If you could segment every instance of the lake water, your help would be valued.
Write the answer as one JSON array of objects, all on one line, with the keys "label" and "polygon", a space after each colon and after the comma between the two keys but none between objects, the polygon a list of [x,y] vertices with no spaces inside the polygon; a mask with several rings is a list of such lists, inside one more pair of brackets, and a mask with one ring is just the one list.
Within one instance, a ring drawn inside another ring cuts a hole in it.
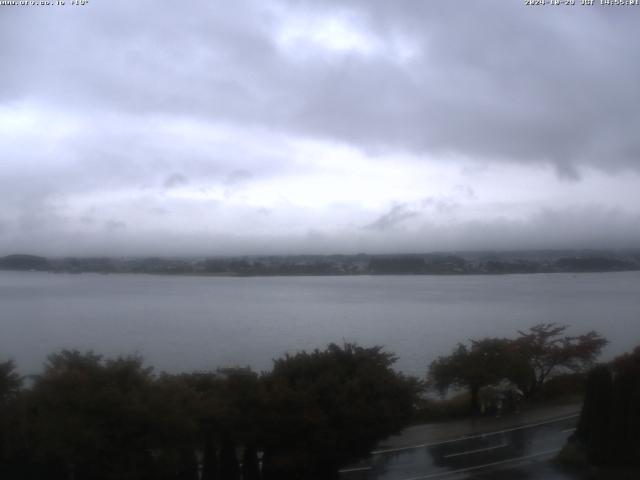
[{"label": "lake water", "polygon": [[247,365],[259,370],[270,368],[271,360],[287,352],[324,346],[330,342],[354,341],[365,346],[382,345],[399,356],[397,368],[411,374],[423,374],[434,357],[448,353],[457,342],[485,336],[515,336],[517,331],[541,322],[568,323],[575,334],[595,328],[611,341],[603,358],[609,358],[640,344],[640,272],[585,274],[551,274],[487,276],[368,276],[346,277],[281,277],[249,278],[87,274],[75,275],[21,272],[0,272],[0,361],[11,356],[24,374],[38,372],[47,354],[63,348],[90,349],[106,355],[141,353],[157,370],[182,371],[212,369],[220,366]]}]

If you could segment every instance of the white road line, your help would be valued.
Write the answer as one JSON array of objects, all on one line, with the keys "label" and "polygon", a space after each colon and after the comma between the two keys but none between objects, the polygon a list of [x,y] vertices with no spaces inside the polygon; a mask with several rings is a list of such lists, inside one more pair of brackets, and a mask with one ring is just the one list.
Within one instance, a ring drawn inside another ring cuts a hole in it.
[{"label": "white road line", "polygon": [[372,469],[372,467],[368,466],[366,467],[358,467],[343,469],[339,470],[338,473],[346,473],[362,471],[367,471]]},{"label": "white road line", "polygon": [[502,444],[494,446],[488,447],[472,450],[461,452],[442,456],[444,457],[442,458],[452,458],[460,456],[466,455],[483,452],[492,450],[506,447],[510,444],[507,443],[502,443]]},{"label": "white road line", "polygon": [[505,433],[534,427],[549,424],[556,423],[573,418],[579,417],[579,413],[567,416],[550,420],[524,425],[502,430],[467,436],[464,436],[449,440],[429,443],[419,444],[403,447],[377,450],[370,453],[371,456],[414,449],[430,447],[452,443],[467,440]]},{"label": "white road line", "polygon": [[459,474],[490,467],[511,463],[515,463],[543,456],[554,454],[560,451],[558,448],[554,450],[548,450],[529,455],[506,460],[489,463],[482,465],[444,472],[435,473],[423,476],[407,478],[403,480],[424,480],[433,478],[444,477]]},{"label": "white road line", "polygon": [[572,432],[576,430],[575,426],[574,428],[572,428],[566,429],[561,431],[561,433],[565,433]]}]

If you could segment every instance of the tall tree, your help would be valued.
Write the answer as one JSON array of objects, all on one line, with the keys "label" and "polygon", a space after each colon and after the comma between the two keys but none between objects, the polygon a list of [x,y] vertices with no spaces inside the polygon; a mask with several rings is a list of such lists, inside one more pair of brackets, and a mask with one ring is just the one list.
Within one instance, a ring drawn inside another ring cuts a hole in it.
[{"label": "tall tree", "polygon": [[640,347],[636,347],[634,352],[620,356],[608,365],[600,365],[592,369],[588,376],[585,398],[577,430],[571,441],[583,449],[590,463],[597,465],[606,465],[620,467],[640,467]]},{"label": "tall tree", "polygon": [[18,393],[22,385],[23,378],[16,372],[15,363],[11,360],[0,363],[0,407],[7,402]]},{"label": "tall tree", "polygon": [[204,436],[204,442],[202,464],[202,480],[217,480],[220,478],[219,473],[219,467],[214,433],[210,431],[205,431]]},{"label": "tall tree", "polygon": [[519,331],[520,336],[515,341],[515,347],[519,355],[519,370],[512,370],[509,376],[518,386],[527,397],[535,395],[543,384],[554,375],[560,372],[573,372],[586,371],[597,358],[608,341],[593,330],[582,335],[574,336],[565,335],[568,326],[551,323],[542,323],[532,327],[527,331]]},{"label": "tall tree", "polygon": [[611,462],[616,465],[623,465],[640,467],[640,346],[632,352],[618,357],[613,363],[613,373],[614,377],[612,393],[612,405],[610,439]]},{"label": "tall tree", "polygon": [[83,479],[122,478],[125,474],[131,477],[141,477],[151,468],[151,455],[154,445],[150,438],[151,426],[162,418],[152,413],[148,399],[152,380],[151,369],[144,367],[139,357],[129,357],[106,361],[91,352],[63,351],[49,357],[44,373],[35,380],[31,397],[34,450],[45,465],[62,465],[68,478]]},{"label": "tall tree", "polygon": [[243,454],[242,469],[242,480],[260,480],[259,462],[256,448],[254,444],[245,445]]},{"label": "tall tree", "polygon": [[428,375],[428,382],[443,394],[451,387],[467,388],[470,395],[470,409],[473,414],[479,413],[480,409],[479,394],[482,387],[497,383],[508,376],[508,369],[512,367],[513,352],[511,340],[500,338],[487,338],[479,340],[472,340],[470,346],[459,344],[450,355],[439,357],[430,364]]},{"label": "tall tree", "polygon": [[592,369],[587,376],[585,398],[575,436],[582,439],[587,447],[587,455],[596,465],[607,461],[610,451],[610,430],[612,410],[612,400],[613,380],[611,371],[608,366],[601,365]]},{"label": "tall tree", "polygon": [[323,351],[302,352],[276,360],[272,372],[264,377],[267,406],[265,413],[265,437],[261,440],[264,447],[263,470],[264,478],[287,478],[328,479],[337,477],[337,468],[361,455],[365,455],[383,438],[400,430],[410,420],[420,387],[418,381],[395,372],[391,367],[395,361],[394,355],[382,351],[381,347],[365,348],[349,343],[342,346],[333,344]]},{"label": "tall tree", "polygon": [[221,442],[220,457],[220,477],[224,480],[240,480],[240,469],[236,453],[236,445],[232,438],[228,435],[225,435]]},{"label": "tall tree", "polygon": [[15,363],[10,360],[5,362],[0,362],[0,478],[10,475],[13,468],[13,459],[23,443],[21,436],[18,431],[24,429],[18,427],[23,418],[21,405],[18,404],[18,398],[22,384],[22,377],[16,372]]}]

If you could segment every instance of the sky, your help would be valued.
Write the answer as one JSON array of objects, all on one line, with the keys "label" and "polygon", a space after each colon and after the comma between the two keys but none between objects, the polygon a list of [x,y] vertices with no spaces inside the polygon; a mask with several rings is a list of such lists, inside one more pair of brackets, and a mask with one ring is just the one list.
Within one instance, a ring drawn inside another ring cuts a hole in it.
[{"label": "sky", "polygon": [[566,248],[635,248],[640,244],[640,6],[526,6],[524,1],[321,0],[156,1],[89,0],[85,5],[0,5],[0,254],[31,253],[46,255],[213,255],[375,253]]}]

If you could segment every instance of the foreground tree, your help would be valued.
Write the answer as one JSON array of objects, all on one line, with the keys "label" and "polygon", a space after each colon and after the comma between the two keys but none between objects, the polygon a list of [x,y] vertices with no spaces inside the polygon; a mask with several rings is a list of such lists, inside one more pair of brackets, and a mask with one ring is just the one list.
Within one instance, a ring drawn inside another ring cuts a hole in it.
[{"label": "foreground tree", "polygon": [[420,387],[418,380],[397,373],[391,367],[396,359],[393,355],[382,351],[381,347],[365,348],[352,344],[340,346],[332,344],[324,351],[316,350],[311,353],[303,352],[276,360],[272,372],[264,377],[267,404],[263,443],[264,447],[263,480],[297,478],[326,480],[337,477],[337,468],[367,453],[382,439],[406,426],[411,417]]},{"label": "foreground tree", "polygon": [[611,462],[616,465],[623,465],[640,467],[640,346],[631,353],[623,355],[614,360],[612,367],[613,371],[613,381],[611,427]]},{"label": "foreground tree", "polygon": [[602,466],[640,467],[640,346],[632,353],[618,357],[611,365],[600,365],[591,370],[588,377],[586,394],[577,430],[571,441],[582,450],[591,464]]},{"label": "foreground tree", "polygon": [[587,376],[585,397],[575,437],[582,439],[587,447],[587,455],[594,464],[600,464],[607,461],[609,453],[612,404],[613,388],[613,379],[611,369],[605,365],[601,365],[592,369]]},{"label": "foreground tree", "polygon": [[4,404],[17,395],[22,385],[22,379],[16,371],[14,361],[10,360],[5,362],[0,363],[0,405]]},{"label": "foreground tree", "polygon": [[12,464],[17,452],[19,452],[23,443],[21,436],[23,429],[22,421],[23,419],[21,406],[18,401],[20,392],[22,385],[22,377],[16,372],[15,363],[10,360],[5,362],[0,363],[0,478],[4,478],[12,473],[14,465]]},{"label": "foreground tree", "polygon": [[33,458],[29,465],[33,478],[67,479],[145,478],[146,473],[153,471],[151,454],[153,446],[149,433],[154,430],[150,427],[157,419],[149,409],[148,395],[151,381],[151,369],[144,367],[140,358],[130,357],[107,361],[91,352],[64,351],[49,357],[43,374],[36,379],[28,399],[30,414],[29,421],[32,431],[31,439]]},{"label": "foreground tree", "polygon": [[463,388],[469,391],[471,413],[478,413],[480,409],[480,390],[484,387],[496,385],[504,381],[516,386],[526,398],[533,397],[549,379],[560,373],[586,372],[608,342],[593,330],[583,335],[573,336],[564,335],[568,327],[551,323],[535,325],[515,339],[497,338],[487,338],[479,340],[472,340],[469,346],[460,343],[450,355],[440,357],[431,363],[428,373],[428,382],[443,394],[451,387]]},{"label": "foreground tree", "polygon": [[239,478],[240,470],[238,450],[244,451],[243,470],[247,469],[253,460],[257,465],[256,448],[257,440],[260,435],[264,406],[264,397],[258,375],[249,368],[220,368],[214,373],[196,373],[177,376],[198,396],[198,409],[193,417],[197,423],[201,445],[203,469],[202,476],[203,480],[222,478],[228,480]]},{"label": "foreground tree", "polygon": [[480,413],[480,388],[497,383],[508,376],[514,358],[511,340],[500,338],[486,338],[484,339],[471,341],[470,347],[460,343],[450,355],[439,357],[431,363],[428,374],[428,383],[444,395],[450,387],[454,387],[468,389],[470,396],[470,411],[474,414]]},{"label": "foreground tree", "polygon": [[520,337],[514,341],[514,346],[519,358],[517,362],[513,364],[508,376],[520,389],[526,397],[533,397],[548,379],[561,372],[585,372],[591,367],[608,341],[593,330],[582,335],[574,336],[565,335],[568,326],[551,323],[542,323],[532,327],[527,331],[519,331]]}]

